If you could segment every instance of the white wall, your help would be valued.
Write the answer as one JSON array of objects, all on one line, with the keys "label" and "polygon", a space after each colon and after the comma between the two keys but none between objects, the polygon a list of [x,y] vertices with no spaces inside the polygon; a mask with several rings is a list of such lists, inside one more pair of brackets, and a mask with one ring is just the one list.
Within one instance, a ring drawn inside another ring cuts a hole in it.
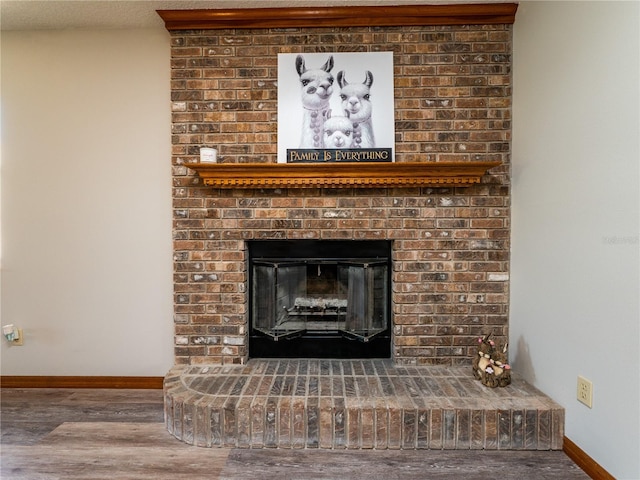
[{"label": "white wall", "polygon": [[[515,370],[525,374],[530,381],[566,408],[566,435],[618,479],[640,479],[640,446],[639,275],[639,162],[639,2],[530,2],[526,1],[519,6],[514,27],[513,191],[512,232],[511,358]],[[592,410],[576,401],[577,375],[588,377],[595,384]]]},{"label": "white wall", "polygon": [[2,191],[2,324],[13,323],[25,330],[24,347],[9,346],[1,341],[2,375],[67,375],[164,376],[173,363],[170,126],[170,45],[168,31],[148,30],[2,32]]}]

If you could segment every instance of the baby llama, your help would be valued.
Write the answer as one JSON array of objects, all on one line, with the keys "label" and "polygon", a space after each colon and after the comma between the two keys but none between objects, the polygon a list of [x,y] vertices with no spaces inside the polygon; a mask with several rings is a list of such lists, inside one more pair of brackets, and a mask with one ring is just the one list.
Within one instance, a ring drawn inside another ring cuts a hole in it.
[{"label": "baby llama", "polygon": [[353,128],[351,120],[345,116],[330,116],[330,113],[324,124],[324,133],[323,137],[324,141],[324,147],[330,149],[348,149],[353,147]]}]

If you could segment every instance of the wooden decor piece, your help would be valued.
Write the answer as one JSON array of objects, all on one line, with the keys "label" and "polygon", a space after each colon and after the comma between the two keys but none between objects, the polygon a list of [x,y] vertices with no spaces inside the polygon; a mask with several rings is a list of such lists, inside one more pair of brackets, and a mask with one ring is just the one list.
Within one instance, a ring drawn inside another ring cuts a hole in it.
[{"label": "wooden decor piece", "polygon": [[513,24],[518,4],[513,3],[496,3],[490,4],[407,5],[384,6],[304,7],[276,8],[164,10],[156,10],[164,21],[167,30],[255,28],[343,27],[366,26],[409,26],[442,25],[499,24]]},{"label": "wooden decor piece", "polygon": [[364,163],[350,162],[328,163],[244,163],[222,164],[186,163],[185,166],[196,171],[203,180],[204,185],[219,188],[238,188],[242,189],[259,188],[369,188],[467,186],[479,183],[482,177],[491,168],[498,166],[502,162],[492,161],[490,162],[448,162]]},{"label": "wooden decor piece", "polygon": [[504,387],[511,384],[511,367],[507,362],[508,358],[507,353],[508,343],[501,348],[497,347],[495,343],[490,339],[491,333],[478,339],[479,344],[477,353],[472,362],[472,368],[474,377],[484,385],[491,388],[500,387]]}]

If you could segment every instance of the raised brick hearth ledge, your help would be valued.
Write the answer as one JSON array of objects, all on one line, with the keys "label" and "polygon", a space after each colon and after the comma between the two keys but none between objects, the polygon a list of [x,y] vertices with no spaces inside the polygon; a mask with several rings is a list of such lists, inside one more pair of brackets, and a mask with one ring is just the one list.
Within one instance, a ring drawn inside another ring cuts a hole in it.
[{"label": "raised brick hearth ledge", "polygon": [[564,408],[515,375],[511,386],[489,390],[473,378],[470,367],[430,366],[395,366],[391,360],[254,360],[242,365],[175,366],[165,377],[165,416],[168,430],[177,438],[189,444],[205,447],[366,449],[418,449],[561,450],[564,431]]}]

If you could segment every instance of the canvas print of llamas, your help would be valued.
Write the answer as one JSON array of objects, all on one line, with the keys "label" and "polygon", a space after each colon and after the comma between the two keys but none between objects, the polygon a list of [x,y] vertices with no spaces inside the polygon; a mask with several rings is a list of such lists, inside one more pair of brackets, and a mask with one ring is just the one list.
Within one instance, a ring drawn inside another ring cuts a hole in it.
[{"label": "canvas print of llamas", "polygon": [[348,53],[287,53],[278,55],[278,162],[309,161],[370,161],[375,156],[393,162],[395,133],[394,129],[393,52]]}]

